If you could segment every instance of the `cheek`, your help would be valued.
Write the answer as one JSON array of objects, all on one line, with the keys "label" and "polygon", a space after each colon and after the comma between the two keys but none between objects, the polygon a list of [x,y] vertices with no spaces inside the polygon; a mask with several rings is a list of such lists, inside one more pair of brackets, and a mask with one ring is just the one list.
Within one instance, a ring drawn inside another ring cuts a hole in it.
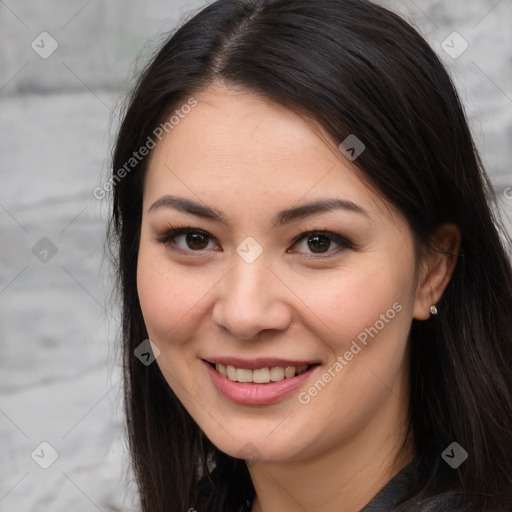
[{"label": "cheek", "polygon": [[[342,430],[347,435],[357,432],[389,398],[391,389],[398,396],[406,366],[406,349],[412,314],[411,288],[414,283],[414,264],[404,259],[392,265],[383,260],[377,265],[374,259],[371,265],[351,268],[344,272],[338,272],[336,279],[332,279],[321,290],[317,287],[301,291],[308,300],[308,304],[317,314],[309,327],[321,340],[331,357],[324,370],[324,376],[328,381],[324,392],[322,385],[313,384],[298,398],[301,404],[308,403],[307,410],[312,426],[318,417],[326,417],[325,443],[330,443]],[[327,418],[325,411],[332,411]]]},{"label": "cheek", "polygon": [[170,340],[186,340],[194,324],[194,320],[201,308],[201,299],[205,297],[209,289],[208,282],[201,276],[199,270],[198,273],[181,271],[171,264],[159,248],[142,245],[139,252],[137,272],[137,289],[141,308],[150,339],[158,344],[169,343]]},{"label": "cheek", "polygon": [[[388,261],[383,261],[377,264],[374,259],[367,265],[359,263],[352,268],[347,268],[314,282],[306,281],[298,294],[306,299],[307,304],[315,314],[311,321],[316,323],[314,330],[322,333],[321,337],[337,355],[342,354],[349,349],[353,340],[359,339],[363,342],[376,336],[403,340],[407,335],[410,313],[414,298],[412,292],[414,273],[413,265],[407,261],[398,261],[390,265]],[[396,335],[400,333],[400,338]]]}]

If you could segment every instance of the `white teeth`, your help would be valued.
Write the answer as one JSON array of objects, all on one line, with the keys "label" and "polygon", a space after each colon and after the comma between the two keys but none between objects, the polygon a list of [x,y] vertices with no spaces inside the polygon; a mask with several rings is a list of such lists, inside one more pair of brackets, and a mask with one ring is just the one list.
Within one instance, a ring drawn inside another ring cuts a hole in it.
[{"label": "white teeth", "polygon": [[229,379],[233,381],[237,381],[237,370],[235,367],[228,365],[227,368],[227,375]]},{"label": "white teeth", "polygon": [[295,375],[295,367],[293,366],[291,367],[287,367],[285,370],[285,378],[293,378]]},{"label": "white teeth", "polygon": [[235,382],[250,383],[252,382],[262,384],[284,380],[285,378],[289,379],[301,374],[308,368],[308,365],[303,365],[296,367],[292,366],[286,367],[280,367],[264,368],[253,370],[249,369],[237,368],[233,366],[221,364],[220,363],[215,365],[216,370],[222,375]]},{"label": "white teeth", "polygon": [[270,369],[270,379],[273,381],[279,381],[284,379],[285,371],[286,370],[282,367],[274,367]]},{"label": "white teeth", "polygon": [[266,383],[270,382],[270,372],[269,368],[263,368],[261,369],[253,370],[252,373],[252,381],[256,383]]},{"label": "white teeth", "polygon": [[307,370],[308,366],[309,365],[302,365],[298,367],[297,366],[296,373],[298,375],[302,373]]},{"label": "white teeth", "polygon": [[249,369],[236,369],[237,381],[242,382],[248,383],[253,381],[253,371]]}]

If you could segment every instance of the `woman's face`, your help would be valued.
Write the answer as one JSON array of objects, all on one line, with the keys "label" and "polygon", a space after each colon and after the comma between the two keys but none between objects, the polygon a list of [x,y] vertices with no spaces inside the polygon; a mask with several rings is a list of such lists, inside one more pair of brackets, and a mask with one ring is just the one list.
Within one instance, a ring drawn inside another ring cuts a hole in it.
[{"label": "woman's face", "polygon": [[[212,442],[230,455],[288,462],[318,455],[366,433],[375,450],[399,428],[408,400],[407,361],[407,338],[413,315],[417,284],[413,237],[404,217],[360,180],[350,163],[334,145],[329,145],[308,122],[288,109],[246,91],[214,86],[195,96],[197,107],[183,109],[179,120],[152,152],[144,188],[142,225],[138,265],[138,294],[149,337],[161,352],[156,361],[173,391]],[[191,231],[171,236],[171,229],[189,226]],[[331,210],[314,203],[332,201]],[[364,141],[364,133],[355,134]]]}]

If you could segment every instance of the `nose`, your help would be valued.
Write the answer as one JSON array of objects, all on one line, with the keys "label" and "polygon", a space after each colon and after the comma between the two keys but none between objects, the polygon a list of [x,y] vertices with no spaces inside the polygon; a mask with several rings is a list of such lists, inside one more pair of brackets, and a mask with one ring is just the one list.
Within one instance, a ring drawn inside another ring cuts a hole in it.
[{"label": "nose", "polygon": [[223,280],[222,285],[219,289],[219,295],[214,306],[212,315],[214,324],[218,327],[229,332],[234,337],[238,339],[255,341],[261,338],[261,334],[265,331],[284,331],[290,324],[292,317],[291,308],[286,299],[292,293],[268,264],[266,260],[260,257],[250,264],[241,259],[235,262],[233,267]]}]

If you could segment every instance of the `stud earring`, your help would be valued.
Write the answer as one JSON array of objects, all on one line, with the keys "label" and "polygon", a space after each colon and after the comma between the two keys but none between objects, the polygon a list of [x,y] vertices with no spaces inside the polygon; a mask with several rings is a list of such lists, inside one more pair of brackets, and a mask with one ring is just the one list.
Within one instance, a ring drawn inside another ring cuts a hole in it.
[{"label": "stud earring", "polygon": [[430,310],[431,314],[436,315],[438,314],[438,312],[437,308],[435,304],[433,304],[432,306],[431,304]]}]

